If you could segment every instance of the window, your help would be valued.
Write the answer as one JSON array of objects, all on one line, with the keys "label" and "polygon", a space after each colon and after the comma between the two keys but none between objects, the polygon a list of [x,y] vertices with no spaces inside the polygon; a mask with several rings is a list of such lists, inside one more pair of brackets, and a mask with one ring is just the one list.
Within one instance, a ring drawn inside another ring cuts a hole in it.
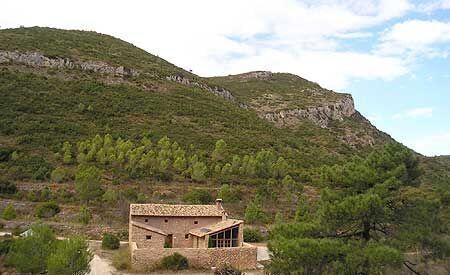
[{"label": "window", "polygon": [[168,221],[168,219],[165,219],[164,222],[167,223]]},{"label": "window", "polygon": [[149,222],[148,221],[148,219],[145,219],[145,223]]},{"label": "window", "polygon": [[185,234],[185,239],[189,239],[189,234]]},{"label": "window", "polygon": [[195,219],[194,224],[198,224],[198,221],[196,220]]},{"label": "window", "polygon": [[238,245],[238,241],[239,227],[237,226],[235,227],[218,232],[209,236],[209,240],[208,247],[211,248],[218,247],[216,248],[229,247],[237,247]]},{"label": "window", "polygon": [[152,236],[150,235],[146,235],[146,240],[151,240]]}]

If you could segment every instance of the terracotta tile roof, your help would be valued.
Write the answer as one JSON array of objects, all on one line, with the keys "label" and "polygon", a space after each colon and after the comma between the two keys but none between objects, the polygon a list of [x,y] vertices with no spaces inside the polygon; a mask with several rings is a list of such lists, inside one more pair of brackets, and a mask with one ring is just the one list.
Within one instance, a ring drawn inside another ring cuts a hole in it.
[{"label": "terracotta tile roof", "polygon": [[180,205],[158,204],[130,204],[130,215],[151,216],[189,216],[194,217],[201,216],[218,217],[223,215],[224,211],[222,207],[219,208],[215,205]]},{"label": "terracotta tile roof", "polygon": [[232,219],[228,219],[217,223],[203,227],[190,230],[189,233],[196,236],[201,237],[220,231],[236,226],[244,222],[241,220]]},{"label": "terracotta tile roof", "polygon": [[131,220],[131,224],[134,226],[147,230],[163,235],[166,236],[169,235],[163,231],[162,230],[157,228],[140,222],[132,221]]}]

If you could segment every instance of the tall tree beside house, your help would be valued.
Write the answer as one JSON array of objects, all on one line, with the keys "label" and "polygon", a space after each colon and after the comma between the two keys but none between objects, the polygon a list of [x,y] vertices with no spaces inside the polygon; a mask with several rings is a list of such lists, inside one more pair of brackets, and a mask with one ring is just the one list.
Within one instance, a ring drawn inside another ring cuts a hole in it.
[{"label": "tall tree beside house", "polygon": [[439,201],[429,197],[418,190],[420,170],[415,156],[406,148],[397,144],[386,145],[384,150],[375,151],[365,159],[358,159],[343,165],[324,168],[321,179],[322,183],[335,189],[325,188],[322,193],[315,212],[310,213],[301,200],[295,222],[288,224],[280,224],[275,227],[269,247],[273,254],[270,269],[274,274],[321,274],[325,273],[342,274],[379,274],[385,272],[387,268],[398,268],[402,266],[413,271],[415,263],[407,261],[403,253],[420,249],[419,257],[424,261],[435,258],[450,257],[450,245],[440,236]]},{"label": "tall tree beside house", "polygon": [[253,224],[259,222],[259,223],[263,223],[265,222],[267,217],[262,207],[261,198],[257,195],[247,206],[245,212],[245,221],[250,224]]},{"label": "tall tree beside house", "polygon": [[78,195],[81,200],[87,203],[92,200],[97,198],[103,194],[103,191],[100,183],[102,175],[102,171],[97,168],[93,166],[89,166],[81,165],[78,170],[75,177],[75,188]]}]

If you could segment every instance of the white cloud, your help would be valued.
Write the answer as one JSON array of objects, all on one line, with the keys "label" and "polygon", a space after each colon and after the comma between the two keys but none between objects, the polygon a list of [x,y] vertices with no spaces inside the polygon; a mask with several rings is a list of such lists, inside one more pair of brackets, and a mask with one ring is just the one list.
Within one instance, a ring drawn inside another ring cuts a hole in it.
[{"label": "white cloud", "polygon": [[394,115],[393,114],[393,119],[397,119],[414,118],[428,118],[432,117],[433,113],[433,108],[429,107],[426,107],[422,108],[415,108],[402,113],[398,113]]},{"label": "white cloud", "polygon": [[337,38],[344,39],[357,39],[368,38],[373,37],[373,34],[369,32],[349,32],[347,33],[337,34],[333,35]]},{"label": "white cloud", "polygon": [[440,47],[441,45],[450,43],[450,22],[415,20],[408,20],[394,25],[388,29],[382,34],[381,43],[378,47],[378,52],[382,54],[391,55],[399,55],[404,54],[412,56],[422,55],[426,55],[430,57],[446,57],[448,47]]},{"label": "white cloud", "polygon": [[427,156],[446,155],[450,155],[450,133],[442,133],[444,134],[433,135],[422,137],[407,143],[407,145],[416,151],[421,153]]},{"label": "white cloud", "polygon": [[92,30],[117,36],[184,68],[191,69],[201,75],[209,75],[239,73],[249,70],[264,69],[296,73],[320,83],[328,88],[343,89],[351,79],[357,78],[370,79],[391,79],[406,73],[408,65],[399,57],[385,57],[375,53],[361,53],[345,49],[338,38],[353,39],[367,38],[371,35],[366,29],[403,15],[414,7],[406,0],[367,0],[355,1],[333,0],[305,1],[285,0],[268,1],[256,0],[241,1],[235,0],[222,1],[198,0],[134,1],[130,3],[119,1],[89,1],[85,0],[57,2],[48,0],[36,1],[15,0],[2,3],[3,12],[0,21],[2,27],[32,26],[36,25],[63,28]]},{"label": "white cloud", "polygon": [[431,1],[427,3],[420,4],[416,6],[416,10],[420,12],[423,12],[430,13],[437,10],[441,10],[450,9],[450,0],[440,0],[438,1]]}]

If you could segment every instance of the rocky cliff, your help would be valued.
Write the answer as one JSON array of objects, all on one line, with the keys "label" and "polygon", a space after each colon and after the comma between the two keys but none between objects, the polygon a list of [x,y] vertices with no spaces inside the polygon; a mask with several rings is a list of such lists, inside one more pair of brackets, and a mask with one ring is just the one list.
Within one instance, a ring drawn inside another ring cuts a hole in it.
[{"label": "rocky cliff", "polygon": [[0,51],[0,63],[8,63],[10,62],[23,64],[34,67],[42,67],[62,69],[79,69],[104,74],[112,75],[124,78],[131,77],[140,75],[138,71],[130,68],[126,68],[122,66],[115,67],[101,61],[86,61],[72,60],[68,58],[62,58],[58,57],[52,58],[45,56],[38,52],[29,52],[7,51]]},{"label": "rocky cliff", "polygon": [[347,94],[343,94],[341,99],[335,102],[331,102],[322,106],[310,107],[302,109],[297,108],[275,112],[260,113],[259,116],[275,123],[280,126],[289,126],[294,125],[301,119],[307,119],[324,128],[328,126],[330,122],[334,120],[341,121],[348,117],[352,116],[355,112],[354,103],[351,95]]},{"label": "rocky cliff", "polygon": [[[302,119],[307,119],[324,128],[328,126],[330,122],[335,120],[340,121],[355,114],[354,104],[351,95],[343,95],[340,99],[318,106],[314,106],[303,108],[295,108],[278,111],[262,111],[258,108],[254,108],[246,102],[238,101],[231,91],[222,87],[214,85],[210,85],[205,82],[197,81],[181,75],[170,75],[165,77],[166,80],[189,86],[194,86],[232,102],[245,109],[254,109],[258,114],[258,116],[272,122],[281,127],[287,127],[295,125]],[[38,68],[72,69],[76,69],[98,73],[122,79],[144,75],[146,74],[133,68],[127,68],[123,66],[112,66],[105,62],[89,60],[85,61],[59,57],[48,57],[39,52],[0,51],[0,63],[16,63]],[[255,79],[261,81],[271,80],[274,73],[267,71],[256,71],[238,75],[242,79]],[[107,83],[114,83],[112,80]],[[165,76],[159,76],[161,79]]]}]

